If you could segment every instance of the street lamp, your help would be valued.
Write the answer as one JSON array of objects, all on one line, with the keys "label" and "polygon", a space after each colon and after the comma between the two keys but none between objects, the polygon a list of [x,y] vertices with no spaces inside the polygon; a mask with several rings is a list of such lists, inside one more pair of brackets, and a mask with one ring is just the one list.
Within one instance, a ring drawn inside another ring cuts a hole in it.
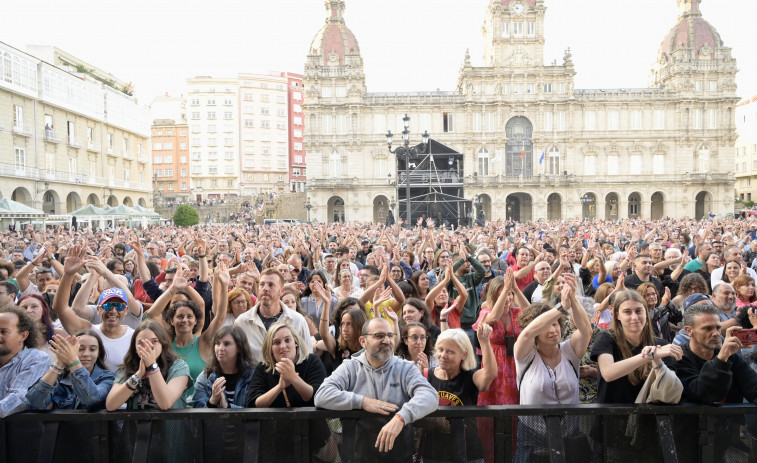
[{"label": "street lamp", "polygon": [[309,223],[311,220],[310,212],[313,207],[313,204],[312,206],[309,196],[306,200],[305,205],[305,207],[307,211],[307,222]]},{"label": "street lamp", "polygon": [[[409,161],[412,156],[416,156],[425,152],[428,145],[429,137],[427,130],[422,135],[422,145],[420,150],[416,147],[410,147],[410,139],[409,134],[410,118],[406,113],[403,118],[402,145],[392,150],[393,136],[392,132],[388,131],[386,135],[389,152],[396,155],[398,160],[404,156],[405,164],[406,210],[406,214],[405,218],[408,228],[412,228],[412,214],[410,192],[410,172]],[[398,165],[398,174],[397,189],[399,189],[399,162]],[[399,194],[397,190],[397,196],[399,200]]]}]

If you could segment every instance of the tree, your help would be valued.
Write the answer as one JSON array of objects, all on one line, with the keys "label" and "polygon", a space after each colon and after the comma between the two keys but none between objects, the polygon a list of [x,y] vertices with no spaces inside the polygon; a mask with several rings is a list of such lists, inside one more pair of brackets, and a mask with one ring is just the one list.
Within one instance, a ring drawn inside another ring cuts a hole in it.
[{"label": "tree", "polygon": [[188,205],[179,205],[173,217],[174,224],[177,226],[190,226],[195,225],[199,223],[199,216],[197,211],[192,207]]}]

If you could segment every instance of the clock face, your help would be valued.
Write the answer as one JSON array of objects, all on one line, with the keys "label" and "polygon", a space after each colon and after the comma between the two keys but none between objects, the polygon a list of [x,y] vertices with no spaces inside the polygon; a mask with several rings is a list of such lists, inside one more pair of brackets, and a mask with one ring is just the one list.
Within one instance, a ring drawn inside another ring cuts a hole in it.
[{"label": "clock face", "polygon": [[524,7],[522,3],[516,3],[513,8],[513,9],[516,14],[520,14],[524,11]]}]

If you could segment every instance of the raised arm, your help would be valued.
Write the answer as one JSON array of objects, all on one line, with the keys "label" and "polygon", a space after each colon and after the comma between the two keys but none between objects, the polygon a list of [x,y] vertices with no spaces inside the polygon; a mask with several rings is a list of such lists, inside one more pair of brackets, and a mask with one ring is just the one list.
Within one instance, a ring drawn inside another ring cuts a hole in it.
[{"label": "raised arm", "polygon": [[69,299],[74,276],[84,265],[84,257],[87,253],[80,245],[75,245],[69,249],[68,255],[65,261],[64,269],[64,273],[60,281],[59,288],[53,300],[52,308],[57,314],[65,330],[69,333],[74,333],[80,330],[88,329],[92,326],[90,322],[77,316],[68,304]]},{"label": "raised arm", "polygon": [[512,270],[508,267],[507,273],[504,277],[504,285],[494,304],[490,312],[485,319],[485,323],[489,324],[493,324],[500,320],[504,313],[509,313],[512,301],[511,294],[514,286],[516,287]]},{"label": "raised arm", "polygon": [[[115,287],[123,290],[126,294],[130,294],[130,290],[123,280],[112,273],[107,267],[99,258],[90,257],[85,260],[85,264],[89,270],[95,269],[99,274],[103,276],[106,281],[111,287]],[[128,297],[127,305],[129,311],[134,317],[142,317],[142,308],[139,302],[133,297]]]},{"label": "raised arm", "polygon": [[446,287],[450,281],[453,272],[448,264],[447,270],[445,271],[443,279],[430,289],[426,297],[425,302],[427,307],[429,311],[432,311],[434,307],[434,302],[437,296],[441,293],[442,289]]},{"label": "raised arm", "polygon": [[482,353],[482,368],[476,371],[473,375],[473,380],[479,391],[487,391],[491,383],[498,373],[498,368],[490,341],[490,337],[492,330],[491,326],[486,323],[480,323],[477,330],[477,335]]},{"label": "raised arm", "polygon": [[225,262],[219,261],[218,265],[215,272],[215,280],[212,287],[213,295],[213,318],[210,323],[207,330],[202,333],[199,346],[201,355],[205,361],[209,361],[213,354],[213,339],[217,331],[222,325],[226,317],[228,306],[228,290],[230,279],[227,266]]},{"label": "raised arm", "polygon": [[[318,298],[324,301],[324,305],[320,315],[318,330],[321,340],[315,345],[319,349],[328,352],[332,357],[335,357],[337,344],[335,338],[331,334],[329,328],[329,316],[331,309],[331,293],[328,287],[324,287],[320,281],[315,280],[314,291]],[[340,320],[335,320],[335,329],[339,329]]]}]

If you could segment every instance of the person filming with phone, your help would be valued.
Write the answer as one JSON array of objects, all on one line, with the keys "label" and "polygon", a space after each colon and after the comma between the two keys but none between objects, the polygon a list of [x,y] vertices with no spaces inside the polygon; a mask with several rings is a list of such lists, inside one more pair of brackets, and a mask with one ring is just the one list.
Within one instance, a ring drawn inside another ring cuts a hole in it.
[{"label": "person filming with phone", "polygon": [[[675,364],[674,368],[684,387],[682,400],[707,405],[725,403],[740,404],[746,401],[757,404],[757,374],[739,353],[743,347],[757,343],[757,330],[751,329],[746,330],[739,326],[732,326],[727,329],[725,338],[721,338],[721,322],[718,308],[709,302],[702,301],[689,307],[686,311],[683,319],[686,333],[690,336],[690,341],[683,346],[683,357]],[[737,422],[732,416],[715,418],[719,421],[713,428],[717,434],[713,440],[715,447],[715,455],[724,457],[729,447],[743,445],[739,438],[739,426],[745,424],[742,416]],[[752,440],[754,449],[757,432],[757,423],[750,414],[747,418],[747,433]],[[680,455],[682,461],[698,461],[699,455]],[[691,452],[697,451],[697,446],[680,450]],[[694,430],[680,430],[690,436]]]}]

